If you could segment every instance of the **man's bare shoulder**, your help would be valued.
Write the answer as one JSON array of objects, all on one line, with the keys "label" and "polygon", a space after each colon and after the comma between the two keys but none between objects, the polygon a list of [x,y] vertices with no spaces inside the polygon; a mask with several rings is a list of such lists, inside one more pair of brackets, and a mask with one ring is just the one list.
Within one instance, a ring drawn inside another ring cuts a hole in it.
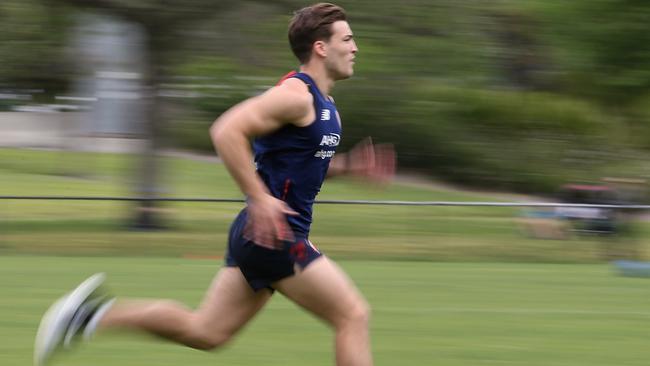
[{"label": "man's bare shoulder", "polygon": [[295,100],[296,103],[311,105],[313,101],[313,97],[310,92],[306,84],[302,81],[296,78],[289,78],[281,83],[281,84],[275,87],[280,92],[288,96],[292,96]]},{"label": "man's bare shoulder", "polygon": [[314,112],[312,107],[313,103],[313,97],[305,83],[298,79],[294,78],[290,78],[282,82],[281,84],[274,87],[268,91],[272,99],[276,101],[281,108],[283,113],[292,124],[302,125],[311,122],[311,116]]}]

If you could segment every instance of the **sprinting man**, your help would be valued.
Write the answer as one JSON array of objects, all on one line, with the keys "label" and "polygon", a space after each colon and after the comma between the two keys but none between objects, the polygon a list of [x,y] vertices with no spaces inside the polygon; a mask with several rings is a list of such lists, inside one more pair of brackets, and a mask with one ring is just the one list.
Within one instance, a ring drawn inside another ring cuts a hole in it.
[{"label": "sprinting man", "polygon": [[[342,270],[316,248],[309,239],[313,203],[326,175],[353,174],[381,182],[389,180],[394,173],[395,161],[392,147],[388,145],[373,145],[369,139],[357,145],[348,154],[335,153],[341,138],[341,121],[330,92],[336,81],[351,78],[358,49],[343,9],[333,4],[320,3],[296,11],[289,27],[289,39],[292,50],[300,62],[299,72],[288,73],[274,88],[235,106],[218,118],[210,129],[210,135],[221,159],[247,198],[247,204],[231,225],[225,266],[217,274],[198,309],[193,310],[171,300],[119,301],[106,297],[100,288],[105,276],[94,275],[53,305],[43,318],[36,340],[35,363],[43,366],[56,350],[70,347],[77,338],[89,339],[97,329],[122,328],[144,331],[193,348],[208,350],[218,347],[232,338],[267,302],[276,290],[331,326],[335,334],[336,365],[372,366],[372,360],[368,326],[370,310],[366,301]],[[249,140],[254,139],[252,151]]]}]

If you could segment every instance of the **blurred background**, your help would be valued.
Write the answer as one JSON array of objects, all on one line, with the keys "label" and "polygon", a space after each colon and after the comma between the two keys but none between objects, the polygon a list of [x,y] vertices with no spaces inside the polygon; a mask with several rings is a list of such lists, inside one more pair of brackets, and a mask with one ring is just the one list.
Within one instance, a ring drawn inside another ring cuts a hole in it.
[{"label": "blurred background", "polygon": [[[381,193],[344,178],[326,186],[321,197],[339,199],[384,199],[545,202],[608,204],[647,204],[650,140],[650,5],[644,1],[603,0],[562,2],[532,1],[469,1],[343,2],[361,49],[354,79],[339,83],[334,93],[346,126],[343,150],[369,134],[378,142],[394,142],[399,158],[399,174],[396,185]],[[186,204],[186,210],[151,200],[155,198],[242,198],[217,161],[207,131],[213,120],[229,107],[272,86],[281,75],[298,67],[287,46],[286,26],[294,10],[307,4],[296,1],[230,1],[4,0],[0,6],[1,27],[0,38],[0,165],[2,194],[9,196],[33,195],[142,197],[142,202],[3,201],[0,238],[8,252],[57,252],[65,243],[45,243],[38,237],[59,230],[69,238],[90,227],[115,235],[129,235],[128,229],[159,229],[171,231],[183,225],[213,229],[203,212],[228,211],[220,229],[225,229],[234,210],[226,205]],[[468,259],[452,250],[439,258],[434,242],[445,229],[423,219],[421,227],[411,218],[431,215],[464,217],[466,228],[453,220],[462,239],[484,247],[484,235],[469,237],[467,226],[482,234],[482,221],[505,217],[488,225],[491,231],[502,225],[504,244],[531,239],[585,240],[599,247],[603,237],[621,237],[635,242],[633,251],[624,250],[620,256],[642,258],[648,250],[641,237],[646,230],[644,212],[594,209],[388,208],[380,212],[386,220],[357,218],[352,224],[366,228],[363,234],[385,235],[387,221],[399,227],[400,242],[418,241],[429,259]],[[532,249],[523,258],[563,260]],[[490,258],[510,258],[513,248],[495,252],[489,244]],[[201,246],[183,251],[209,252],[214,242],[210,236]],[[324,220],[335,228],[346,224],[335,218]],[[609,259],[602,254],[587,255],[587,260]],[[113,241],[103,238],[104,250],[115,247]],[[570,260],[582,261],[582,251]]]},{"label": "blurred background", "polygon": [[[394,142],[400,165],[395,184],[381,191],[348,179],[335,179],[325,184],[320,199],[486,202],[552,202],[606,204],[648,204],[650,137],[650,2],[643,0],[422,1],[338,1],[346,9],[359,50],[353,79],[338,83],[333,92],[344,124],[343,151],[370,134],[376,142]],[[214,153],[207,131],[213,120],[235,103],[266,90],[287,72],[298,67],[287,43],[287,25],[294,10],[309,4],[303,1],[123,0],[1,0],[0,5],[0,196],[74,196],[167,198],[243,198]],[[351,206],[317,205],[312,240],[331,256],[340,260],[415,261],[422,262],[555,263],[605,266],[610,260],[632,260],[642,263],[650,258],[650,227],[644,210],[490,207]],[[150,257],[207,259],[216,268],[224,251],[228,226],[242,203],[35,200],[1,199],[0,204],[0,256],[21,264],[5,275],[7,287],[17,287],[24,256]],[[613,351],[591,359],[590,364],[642,365],[650,355],[628,343],[630,358],[613,360]],[[616,310],[623,314],[636,314],[635,323],[648,325],[647,300],[636,299],[639,309]],[[28,329],[50,298],[45,293],[24,299],[40,304],[23,329]],[[476,364],[476,357],[449,353],[461,365]],[[622,285],[608,283],[608,290],[593,297],[616,295]],[[595,299],[583,307],[607,314]],[[524,357],[517,364],[555,364]],[[638,282],[633,291],[647,290],[647,282]],[[425,355],[411,364],[429,364]],[[581,280],[570,291],[580,291]],[[606,286],[602,277],[594,286]]]},{"label": "blurred background", "polygon": [[[388,1],[340,2],[348,11],[361,50],[354,80],[338,84],[335,94],[346,124],[347,147],[371,131],[376,138],[397,143],[401,166],[444,180],[482,188],[550,194],[567,182],[594,182],[605,176],[644,178],[650,173],[644,163],[650,145],[649,120],[650,55],[649,6],[645,1],[602,0],[565,2],[533,0],[529,1],[406,1],[398,5]],[[299,1],[146,1],[88,0],[3,0],[0,11],[2,17],[0,83],[4,145],[101,149],[94,142],[87,146],[73,138],[93,137],[154,139],[154,146],[212,153],[212,147],[205,132],[212,121],[228,107],[273,85],[285,72],[298,67],[287,45],[286,28],[293,10],[306,4]],[[57,133],[58,141],[20,134],[32,121],[45,136]],[[5,114],[18,110],[28,114]]]},{"label": "blurred background", "polygon": [[[339,83],[334,94],[345,123],[343,150],[370,134],[377,142],[394,142],[399,157],[400,176],[406,182],[442,183],[452,190],[533,195],[527,201],[647,204],[650,147],[650,6],[644,1],[408,1],[400,3],[368,1],[340,2],[348,13],[361,49],[354,79]],[[0,5],[0,169],[3,169],[3,190],[6,196],[57,193],[48,178],[77,179],[62,185],[104,183],[120,196],[233,198],[241,196],[228,187],[226,197],[218,197],[219,190],[198,191],[191,184],[232,187],[228,181],[201,182],[205,174],[170,170],[162,156],[217,162],[207,131],[213,120],[235,103],[272,87],[281,75],[298,67],[287,45],[286,26],[294,10],[307,4],[298,1],[119,1],[115,0],[4,0]],[[141,202],[131,215],[135,227],[152,228],[165,225],[155,218],[155,202]],[[41,174],[33,191],[19,180],[33,181],[25,173]],[[524,212],[526,218],[547,217],[548,212]],[[187,190],[173,180],[184,179]],[[387,193],[379,198],[400,199]],[[96,188],[89,193],[108,194]],[[578,213],[559,213],[565,218]]]}]

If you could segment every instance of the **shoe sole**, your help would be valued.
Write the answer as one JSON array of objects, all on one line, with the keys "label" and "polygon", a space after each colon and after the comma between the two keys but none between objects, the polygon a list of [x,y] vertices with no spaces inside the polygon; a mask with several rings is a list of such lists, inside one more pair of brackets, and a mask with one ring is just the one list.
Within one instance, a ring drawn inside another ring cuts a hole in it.
[{"label": "shoe sole", "polygon": [[37,332],[34,351],[34,366],[44,366],[57,347],[61,345],[67,328],[79,306],[103,283],[106,277],[104,273],[98,273],[88,278],[78,286],[70,293],[56,301],[47,311],[42,319]]}]

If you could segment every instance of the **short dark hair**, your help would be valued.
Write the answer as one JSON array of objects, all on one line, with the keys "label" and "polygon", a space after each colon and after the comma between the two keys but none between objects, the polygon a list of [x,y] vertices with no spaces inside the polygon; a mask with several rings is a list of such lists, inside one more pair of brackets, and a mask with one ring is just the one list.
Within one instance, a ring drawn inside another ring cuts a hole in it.
[{"label": "short dark hair", "polygon": [[302,64],[306,63],[310,58],[313,43],[319,40],[328,40],[332,35],[331,26],[334,22],[347,20],[344,9],[336,5],[329,3],[319,3],[301,9],[296,11],[290,23],[288,34],[290,46],[294,54]]}]

